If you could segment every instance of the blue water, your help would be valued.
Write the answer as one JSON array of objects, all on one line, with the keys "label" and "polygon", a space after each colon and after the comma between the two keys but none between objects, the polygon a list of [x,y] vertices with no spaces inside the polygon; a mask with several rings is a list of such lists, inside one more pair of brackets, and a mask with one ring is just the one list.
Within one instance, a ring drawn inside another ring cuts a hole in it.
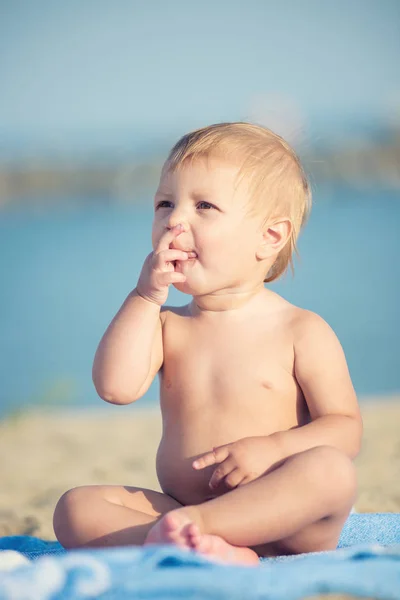
[{"label": "blue water", "polygon": [[[36,403],[46,406],[67,403],[85,407],[105,404],[97,397],[91,379],[92,360],[98,343],[107,326],[129,292],[135,285],[144,259],[150,250],[151,209],[104,203],[100,206],[72,204],[44,212],[15,209],[0,213],[0,414]],[[400,197],[392,192],[358,192],[337,188],[335,192],[317,191],[312,215],[299,243],[301,257],[294,279],[289,276],[271,287],[290,301],[321,314],[335,330],[344,348],[356,390],[360,396],[400,392],[399,336],[400,332],[400,283],[398,262],[400,254]],[[155,402],[159,393],[156,379],[145,397],[139,401],[143,405]],[[169,297],[169,304],[185,304],[189,298],[172,288]]]}]

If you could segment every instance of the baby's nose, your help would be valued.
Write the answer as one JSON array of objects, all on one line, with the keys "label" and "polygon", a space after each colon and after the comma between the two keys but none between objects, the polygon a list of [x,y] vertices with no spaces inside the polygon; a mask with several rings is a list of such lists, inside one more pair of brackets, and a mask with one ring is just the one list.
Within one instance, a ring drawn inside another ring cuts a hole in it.
[{"label": "baby's nose", "polygon": [[181,225],[181,229],[180,233],[187,232],[189,229],[189,225],[186,221],[178,220],[172,220],[168,223],[167,228],[168,230],[172,230],[175,227],[180,224]]}]

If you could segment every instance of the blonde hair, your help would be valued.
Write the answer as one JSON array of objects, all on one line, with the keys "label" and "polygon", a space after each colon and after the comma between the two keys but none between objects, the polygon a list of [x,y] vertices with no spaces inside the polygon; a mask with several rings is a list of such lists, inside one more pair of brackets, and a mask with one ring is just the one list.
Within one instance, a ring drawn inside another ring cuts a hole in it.
[{"label": "blonde hair", "polygon": [[239,178],[249,177],[251,196],[250,206],[253,212],[265,214],[265,221],[284,216],[290,219],[292,226],[290,237],[266,275],[264,282],[272,282],[285,273],[289,265],[293,274],[293,253],[298,253],[296,243],[299,234],[308,217],[311,207],[311,191],[304,171],[297,155],[285,140],[265,127],[244,122],[216,124],[199,129],[184,135],[170,151],[165,167],[176,171],[189,161],[211,156],[221,156],[240,160]]}]

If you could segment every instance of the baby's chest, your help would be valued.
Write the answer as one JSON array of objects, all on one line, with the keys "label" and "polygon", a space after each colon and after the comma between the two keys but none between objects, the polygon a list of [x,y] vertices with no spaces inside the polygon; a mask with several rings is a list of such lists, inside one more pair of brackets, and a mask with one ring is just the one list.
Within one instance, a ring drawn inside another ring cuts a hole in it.
[{"label": "baby's chest", "polygon": [[254,393],[286,391],[293,388],[293,381],[290,352],[290,347],[286,347],[282,340],[276,340],[271,336],[262,336],[253,331],[253,335],[234,335],[235,332],[216,332],[212,335],[182,335],[179,339],[175,339],[164,345],[163,385],[170,388],[176,386],[181,391],[207,390],[207,393],[221,397],[227,395],[241,397],[250,390]]}]

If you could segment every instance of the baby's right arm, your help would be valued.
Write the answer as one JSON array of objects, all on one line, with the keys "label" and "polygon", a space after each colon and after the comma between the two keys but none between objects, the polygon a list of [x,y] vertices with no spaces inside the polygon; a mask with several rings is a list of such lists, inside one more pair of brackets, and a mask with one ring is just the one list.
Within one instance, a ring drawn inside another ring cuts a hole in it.
[{"label": "baby's right arm", "polygon": [[187,252],[168,248],[174,238],[183,231],[178,224],[162,236],[156,250],[147,256],[137,286],[129,295],[103,335],[96,352],[93,367],[93,381],[97,392],[101,398],[108,402],[116,404],[128,404],[140,398],[147,390],[163,363],[162,330],[160,316],[161,307],[167,299],[169,286],[172,283],[185,281],[186,277],[181,272],[175,272],[173,262],[177,260],[187,260]]}]

